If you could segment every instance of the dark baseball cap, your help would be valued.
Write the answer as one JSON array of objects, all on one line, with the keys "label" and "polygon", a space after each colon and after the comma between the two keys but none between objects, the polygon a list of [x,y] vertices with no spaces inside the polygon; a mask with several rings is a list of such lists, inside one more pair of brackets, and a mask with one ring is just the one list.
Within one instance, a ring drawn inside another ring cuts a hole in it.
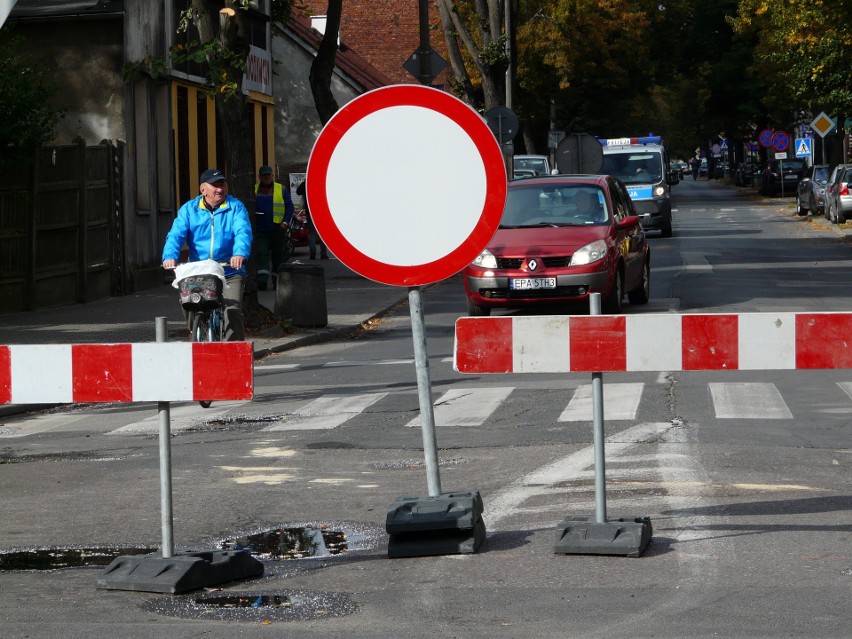
[{"label": "dark baseball cap", "polygon": [[221,181],[227,181],[227,179],[221,171],[217,169],[208,169],[201,174],[199,181],[200,184],[205,183],[213,183]]},{"label": "dark baseball cap", "polygon": [[260,167],[259,171],[259,175],[265,175],[269,174],[269,175],[273,174],[273,170],[271,166],[265,165]]}]

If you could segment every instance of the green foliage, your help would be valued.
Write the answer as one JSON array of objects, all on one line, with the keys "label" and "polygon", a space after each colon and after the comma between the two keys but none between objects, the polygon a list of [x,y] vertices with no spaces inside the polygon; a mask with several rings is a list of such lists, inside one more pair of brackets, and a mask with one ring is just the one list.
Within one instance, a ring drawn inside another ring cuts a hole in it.
[{"label": "green foliage", "polygon": [[731,16],[730,23],[739,36],[755,41],[753,73],[766,78],[766,95],[762,103],[770,113],[783,122],[790,117],[790,112],[801,107],[852,116],[852,85],[848,80],[852,62],[852,30],[850,26],[848,8],[841,2],[827,2],[823,0],[786,0],[782,2],[769,2],[765,0],[740,0],[736,15]]},{"label": "green foliage", "polygon": [[3,115],[0,121],[0,170],[6,171],[17,167],[28,157],[32,150],[49,142],[54,138],[62,112],[50,106],[47,101],[57,91],[45,78],[44,69],[25,58],[19,52],[22,39],[12,35],[11,27],[0,28],[0,111]]}]

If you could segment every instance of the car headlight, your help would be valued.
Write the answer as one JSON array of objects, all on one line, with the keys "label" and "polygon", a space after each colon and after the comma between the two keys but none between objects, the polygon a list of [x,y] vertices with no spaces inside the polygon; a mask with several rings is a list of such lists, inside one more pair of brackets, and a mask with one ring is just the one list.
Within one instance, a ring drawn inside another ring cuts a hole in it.
[{"label": "car headlight", "polygon": [[494,255],[486,249],[481,252],[479,256],[473,260],[472,264],[484,268],[497,268],[497,261]]},{"label": "car headlight", "polygon": [[665,195],[665,189],[662,185],[658,185],[654,188],[653,193],[654,197],[661,197]]},{"label": "car headlight", "polygon": [[592,263],[604,259],[607,253],[607,244],[602,240],[597,240],[575,251],[571,258],[571,265],[583,265]]}]

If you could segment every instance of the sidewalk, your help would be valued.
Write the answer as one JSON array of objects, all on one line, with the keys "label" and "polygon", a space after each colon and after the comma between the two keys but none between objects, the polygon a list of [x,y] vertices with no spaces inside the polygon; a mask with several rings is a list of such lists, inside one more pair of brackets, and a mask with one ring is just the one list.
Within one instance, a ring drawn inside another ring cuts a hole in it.
[{"label": "sidewalk", "polygon": [[[79,304],[31,312],[0,314],[0,344],[52,344],[155,342],[155,319],[166,316],[169,340],[187,340],[176,289],[167,283],[159,287],[123,297],[116,297],[86,304]],[[303,248],[291,262],[323,267],[324,273],[328,318],[328,325],[322,328],[274,327],[257,332],[249,331],[248,340],[254,342],[255,359],[307,344],[325,341],[355,329],[363,322],[381,314],[407,297],[408,289],[376,283],[355,273],[336,259],[308,261]],[[276,293],[272,291],[258,291],[259,303],[274,312]]]}]

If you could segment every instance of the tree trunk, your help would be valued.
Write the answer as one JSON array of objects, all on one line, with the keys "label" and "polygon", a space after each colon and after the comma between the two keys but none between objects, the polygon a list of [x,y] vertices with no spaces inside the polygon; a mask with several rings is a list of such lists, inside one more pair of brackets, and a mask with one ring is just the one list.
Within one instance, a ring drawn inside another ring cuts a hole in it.
[{"label": "tree trunk", "polygon": [[327,11],[325,32],[316,56],[311,66],[309,77],[311,89],[318,115],[324,126],[337,111],[339,107],[331,90],[331,81],[336,61],[337,45],[342,9],[342,0],[329,0]]}]

